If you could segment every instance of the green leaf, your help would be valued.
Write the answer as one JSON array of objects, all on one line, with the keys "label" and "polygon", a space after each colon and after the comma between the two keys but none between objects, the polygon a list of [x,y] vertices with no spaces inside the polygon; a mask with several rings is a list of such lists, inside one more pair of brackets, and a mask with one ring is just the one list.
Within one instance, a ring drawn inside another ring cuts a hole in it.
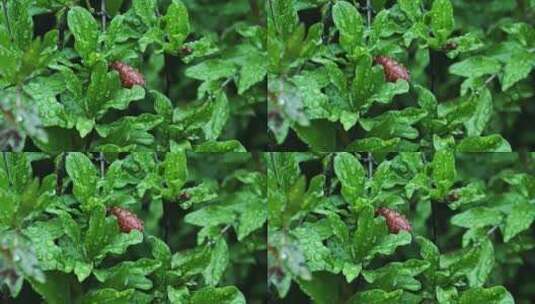
[{"label": "green leaf", "polygon": [[182,45],[185,40],[188,36],[190,32],[190,28],[189,15],[186,6],[179,0],[174,0],[169,6],[166,14],[163,19],[165,23],[165,31],[168,36],[169,43],[171,44],[167,47],[172,51],[177,52]]},{"label": "green leaf", "polygon": [[266,77],[267,71],[267,63],[265,59],[265,54],[257,52],[253,52],[245,58],[242,66],[239,73],[238,90],[238,94],[242,94],[255,84],[262,81]]},{"label": "green leaf", "polygon": [[89,117],[96,117],[102,115],[103,108],[106,103],[109,102],[110,96],[114,95],[120,88],[120,84],[117,72],[112,72],[108,73],[108,67],[105,61],[99,61],[92,67],[91,80],[87,90],[87,96],[84,100],[85,100],[83,108],[85,110],[85,114]]},{"label": "green leaf", "polygon": [[467,136],[478,136],[482,134],[486,127],[488,122],[492,115],[493,110],[492,97],[490,90],[489,91],[487,87],[481,90],[478,96],[474,96],[470,101],[476,104],[476,106],[474,114],[469,120],[465,122],[465,126],[467,130]]},{"label": "green leaf", "polygon": [[192,50],[190,54],[186,56],[181,59],[186,63],[190,63],[192,60],[214,54],[220,51],[219,47],[215,43],[213,38],[207,37],[203,37],[197,40],[190,42],[186,42],[183,46]]},{"label": "green leaf", "polygon": [[386,255],[390,255],[394,253],[397,247],[410,244],[412,240],[412,237],[410,233],[405,231],[403,231],[397,234],[388,234],[383,238],[367,253],[371,256],[378,254]]},{"label": "green leaf", "polygon": [[356,264],[358,265],[347,263],[345,263],[342,271],[345,277],[347,282],[350,283],[359,276],[359,275],[362,270],[362,264]]},{"label": "green leaf", "polygon": [[206,122],[203,128],[205,135],[208,140],[215,140],[219,137],[228,121],[230,114],[230,108],[228,99],[226,94],[222,91],[217,94],[214,100],[210,101],[213,105],[213,109],[210,121]]},{"label": "green leaf", "polygon": [[358,152],[390,152],[399,151],[398,146],[400,143],[400,138],[395,138],[384,140],[380,138],[374,137],[367,137],[369,138],[360,139],[353,142],[346,147],[345,151]]},{"label": "green leaf", "polygon": [[54,243],[64,235],[63,226],[59,219],[55,218],[48,221],[38,221],[33,223],[22,231],[24,235],[28,237],[31,242],[33,250],[35,250],[35,255],[39,261],[39,265],[42,270],[53,270],[60,269],[58,270],[68,271],[69,262],[63,261],[62,249]]},{"label": "green leaf", "polygon": [[482,56],[474,56],[454,64],[449,67],[449,72],[452,74],[472,78],[490,74],[494,74],[500,71],[501,66],[500,62],[496,59],[490,57]]},{"label": "green leaf", "polygon": [[507,242],[513,238],[519,233],[529,228],[535,219],[535,205],[527,202],[523,202],[514,206],[511,210],[506,219],[505,225],[504,236],[504,242]]},{"label": "green leaf", "polygon": [[118,290],[122,290],[130,288],[134,288],[144,290],[148,290],[153,287],[153,283],[147,276],[149,275],[162,265],[159,261],[143,258],[136,261],[126,261],[109,268],[98,269],[93,272],[97,280],[103,283],[107,286]]},{"label": "green leaf", "polygon": [[153,0],[138,0],[132,2],[133,6],[134,12],[138,15],[145,25],[149,27],[154,26],[156,22],[157,17],[156,12],[157,1]]},{"label": "green leaf", "polygon": [[453,210],[455,210],[462,206],[473,203],[479,202],[486,198],[486,193],[485,195],[486,190],[484,184],[480,182],[473,182],[463,187],[452,190],[451,194],[457,195],[458,199],[447,205]]},{"label": "green leaf", "polygon": [[204,227],[207,226],[216,226],[222,224],[230,224],[234,222],[236,218],[236,216],[234,212],[228,208],[216,205],[211,205],[190,213],[185,216],[185,222],[190,224]]},{"label": "green leaf", "polygon": [[86,203],[97,194],[97,182],[98,180],[96,168],[88,157],[82,153],[76,152],[68,154],[66,158],[66,170],[73,183],[73,192],[76,198],[82,203]]},{"label": "green leaf", "polygon": [[398,2],[401,9],[407,16],[412,22],[414,22],[418,20],[421,16],[421,11],[420,7],[421,3],[421,0],[399,0]]},{"label": "green leaf", "polygon": [[506,91],[519,81],[529,76],[530,72],[535,66],[535,55],[531,52],[527,52],[525,51],[520,53],[514,54],[511,57],[507,62],[505,66],[504,73],[502,81],[502,91]]},{"label": "green leaf", "polygon": [[97,205],[92,211],[90,216],[88,229],[85,235],[84,246],[87,253],[87,257],[90,259],[97,257],[101,251],[109,242],[113,234],[118,232],[118,227],[116,221],[110,217],[106,217],[106,212],[103,206]]},{"label": "green leaf", "polygon": [[181,192],[186,194],[190,197],[185,204],[196,204],[202,202],[209,201],[214,199],[218,197],[217,188],[217,184],[209,182],[205,182],[201,184],[194,187],[188,188],[183,188]]},{"label": "green leaf", "polygon": [[452,32],[455,26],[453,14],[453,7],[450,0],[434,0],[430,13],[431,19],[431,27],[435,36],[439,38],[440,41],[445,41]]},{"label": "green leaf", "polygon": [[219,238],[216,242],[213,249],[211,249],[211,255],[209,263],[203,272],[203,276],[205,281],[207,285],[211,286],[215,286],[219,283],[222,278],[229,263],[229,249],[227,243],[224,238]]},{"label": "green leaf", "polygon": [[512,296],[504,287],[500,286],[496,286],[489,288],[473,288],[469,289],[461,294],[459,301],[460,304],[488,303],[489,304],[514,304],[515,302]]},{"label": "green leaf", "polygon": [[102,110],[106,110],[110,108],[121,110],[127,109],[129,105],[132,101],[138,100],[142,100],[145,96],[145,90],[142,86],[135,85],[131,89],[123,88],[115,91],[113,97],[109,100],[104,103]]},{"label": "green leaf", "polygon": [[215,80],[232,76],[236,73],[236,66],[232,62],[224,60],[218,59],[210,59],[202,62],[194,66],[190,67],[186,69],[185,74],[188,77],[204,81]]},{"label": "green leaf", "polygon": [[347,302],[347,304],[373,303],[376,304],[393,304],[400,303],[401,296],[404,292],[401,290],[395,290],[390,292],[379,289],[370,290],[359,292],[352,296]]},{"label": "green leaf", "polygon": [[279,153],[272,153],[266,154],[266,161],[268,165],[268,190],[275,191],[276,188],[285,193],[294,185],[300,176],[299,162],[296,153],[284,152]]},{"label": "green leaf", "polygon": [[164,161],[164,171],[165,181],[167,185],[171,192],[170,193],[171,197],[176,197],[179,193],[185,183],[186,183],[188,176],[187,157],[185,152],[168,152]]},{"label": "green leaf", "polygon": [[414,291],[421,289],[421,283],[413,277],[415,277],[430,267],[430,262],[420,260],[410,259],[403,262],[392,262],[380,268],[373,270],[369,270],[363,271],[363,276],[368,283],[372,284],[373,287],[386,290],[394,290],[398,288]]},{"label": "green leaf", "polygon": [[340,282],[340,278],[334,275],[327,272],[317,272],[313,274],[311,280],[298,279],[299,285],[302,291],[309,296],[314,303],[321,304],[340,303],[340,299],[342,292],[341,287],[343,282]]},{"label": "green leaf", "polygon": [[421,109],[413,107],[408,107],[400,111],[393,110],[382,114],[379,116],[371,118],[363,118],[359,121],[362,127],[369,132],[369,137],[377,137],[385,139],[400,137],[411,139],[417,138],[419,134],[418,130],[412,126],[427,116],[428,113]]},{"label": "green leaf", "polygon": [[335,125],[325,120],[311,120],[309,126],[304,126],[294,125],[293,128],[297,134],[299,138],[309,146],[312,151],[334,151],[336,144],[336,130]]},{"label": "green leaf", "polygon": [[403,94],[409,91],[409,85],[407,81],[403,80],[399,80],[394,83],[390,82],[387,82],[382,85],[377,92],[370,97],[370,100],[385,104],[393,102],[393,97],[397,95]]},{"label": "green leaf", "polygon": [[125,304],[132,303],[132,297],[134,294],[135,289],[129,289],[121,291],[116,290],[111,288],[104,288],[91,291],[82,297],[80,303],[85,304],[97,303],[118,304]]},{"label": "green leaf", "polygon": [[23,193],[27,186],[32,180],[32,173],[31,163],[27,156],[31,154],[21,153],[9,153],[5,152],[0,162],[0,163],[4,172],[6,180],[4,183],[6,184],[6,189],[12,189],[18,193]]},{"label": "green leaf", "polygon": [[59,272],[46,272],[46,280],[43,282],[38,282],[37,280],[30,278],[26,278],[30,283],[32,287],[38,294],[42,296],[43,300],[50,304],[69,304],[73,301],[69,286],[69,278],[66,274]]},{"label": "green leaf", "polygon": [[99,31],[98,24],[89,11],[84,8],[75,6],[69,10],[67,20],[69,28],[75,39],[75,49],[86,62],[90,59],[89,55],[92,53],[97,51]]},{"label": "green leaf", "polygon": [[500,211],[493,209],[485,207],[476,207],[455,215],[451,219],[451,223],[454,225],[467,228],[477,228],[481,227],[497,225],[501,223],[502,219],[502,215]]},{"label": "green leaf", "polygon": [[368,55],[363,55],[358,61],[355,70],[355,76],[352,83],[352,91],[354,98],[353,107],[359,108],[368,104],[369,103],[368,99],[373,93],[383,82],[383,75],[380,69],[372,69],[372,58]]},{"label": "green leaf", "polygon": [[121,233],[117,232],[117,223],[112,219],[107,218],[106,222],[112,222],[109,224],[107,233],[113,232],[110,240],[110,235],[104,237],[108,243],[106,245],[95,258],[96,261],[99,262],[103,259],[109,254],[119,255],[124,254],[129,246],[141,243],[143,240],[143,233],[138,230],[133,230],[128,233]]},{"label": "green leaf", "polygon": [[5,227],[5,228],[16,225],[15,221],[20,202],[18,196],[13,193],[8,193],[10,192],[2,190],[0,193],[0,230]]},{"label": "green leaf", "polygon": [[236,206],[239,206],[240,213],[239,218],[239,225],[237,231],[238,241],[242,241],[244,239],[253,232],[261,228],[267,220],[266,199],[253,195],[249,192],[244,192],[236,198],[239,200],[244,202]]},{"label": "green leaf", "polygon": [[432,242],[424,237],[418,236],[416,239],[420,247],[420,256],[425,260],[430,263],[430,271],[434,275],[434,271],[439,268],[439,264],[440,254],[438,247]]},{"label": "green leaf", "polygon": [[375,218],[373,208],[370,206],[364,206],[359,215],[357,229],[354,235],[353,241],[353,245],[356,261],[362,261],[383,235],[386,235],[386,227],[383,220],[381,220],[382,217]]},{"label": "green leaf", "polygon": [[151,145],[154,141],[154,136],[148,132],[150,130],[161,124],[164,120],[161,116],[149,113],[144,113],[138,116],[125,116],[118,120],[110,124],[100,124],[96,126],[96,130],[99,135],[104,138],[101,142],[106,143],[110,143],[118,147],[127,146],[131,144],[140,145]]},{"label": "green leaf", "polygon": [[440,257],[440,269],[446,269],[450,272],[452,277],[458,277],[463,276],[468,279],[468,286],[473,287],[480,287],[485,284],[495,264],[494,249],[491,241],[486,236],[483,229],[480,231],[484,232],[477,238],[477,246],[464,248],[447,254]]},{"label": "green leaf", "polygon": [[340,43],[347,53],[351,54],[354,52],[354,48],[362,43],[364,27],[362,18],[355,7],[347,1],[337,1],[332,9],[333,20],[340,34]]},{"label": "green leaf", "polygon": [[83,117],[78,117],[77,120],[76,125],[76,129],[79,133],[81,138],[83,138],[87,136],[93,129],[95,125],[95,121],[94,119],[90,119]]},{"label": "green leaf", "polygon": [[334,160],[334,168],[336,175],[342,184],[342,188],[341,192],[347,202],[353,203],[360,198],[364,190],[366,178],[366,173],[359,160],[349,153],[338,153]]},{"label": "green leaf", "polygon": [[246,152],[246,148],[237,140],[230,140],[226,141],[208,141],[193,147],[195,152],[213,152],[211,153],[217,152],[221,153],[226,152]]},{"label": "green leaf", "polygon": [[[21,50],[25,50],[32,45],[31,44],[33,37],[33,22],[32,18],[30,14],[30,0],[22,0],[18,1],[11,1],[7,7],[7,15],[11,28],[11,32],[15,45]],[[2,4],[7,6],[7,1]]]},{"label": "green leaf", "polygon": [[236,287],[230,286],[218,288],[208,287],[203,288],[192,293],[192,296],[190,300],[190,304],[246,304],[245,298],[239,290]]},{"label": "green leaf", "polygon": [[511,152],[512,150],[510,145],[502,136],[498,134],[493,135],[476,137],[467,137],[462,139],[456,146],[456,150],[460,152]]},{"label": "green leaf", "polygon": [[294,5],[294,0],[274,0],[269,2],[270,8],[273,13],[271,16],[274,22],[275,28],[283,40],[286,41],[294,31],[298,24],[298,18],[297,11]]},{"label": "green leaf", "polygon": [[436,291],[436,297],[438,301],[438,303],[442,304],[443,303],[454,303],[455,299],[458,299],[458,293],[456,288],[454,287],[446,288],[442,288],[439,286],[437,286]]},{"label": "green leaf", "polygon": [[432,174],[433,180],[437,189],[437,197],[443,197],[454,183],[456,176],[455,159],[454,152],[447,150],[440,150],[435,153],[432,164]]},{"label": "green leaf", "polygon": [[177,304],[188,303],[189,293],[189,289],[188,291],[187,287],[182,287],[178,289],[173,288],[172,286],[168,286],[167,291],[167,297],[168,297],[171,304]]}]

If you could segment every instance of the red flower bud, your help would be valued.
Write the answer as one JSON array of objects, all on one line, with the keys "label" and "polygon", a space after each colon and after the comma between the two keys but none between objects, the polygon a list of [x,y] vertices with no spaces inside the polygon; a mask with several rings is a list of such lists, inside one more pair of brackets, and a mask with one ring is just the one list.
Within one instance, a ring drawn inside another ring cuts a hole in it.
[{"label": "red flower bud", "polygon": [[412,231],[412,227],[409,221],[401,214],[394,210],[387,208],[382,207],[376,210],[376,215],[380,215],[384,217],[390,232],[396,234],[403,230],[408,231]]},{"label": "red flower bud", "polygon": [[128,210],[120,207],[111,207],[109,210],[111,214],[113,214],[117,219],[118,224],[121,231],[127,233],[133,230],[143,231],[143,221],[136,216],[137,215]]},{"label": "red flower bud", "polygon": [[390,82],[395,82],[399,79],[403,79],[407,81],[410,81],[410,76],[407,70],[404,66],[393,59],[389,57],[383,56],[378,56],[374,59],[376,63],[383,65],[386,80]]},{"label": "red flower bud", "polygon": [[122,86],[126,88],[131,88],[135,85],[145,86],[145,81],[142,74],[137,70],[126,64],[122,62],[116,61],[111,64],[110,67],[118,72],[121,80]]}]

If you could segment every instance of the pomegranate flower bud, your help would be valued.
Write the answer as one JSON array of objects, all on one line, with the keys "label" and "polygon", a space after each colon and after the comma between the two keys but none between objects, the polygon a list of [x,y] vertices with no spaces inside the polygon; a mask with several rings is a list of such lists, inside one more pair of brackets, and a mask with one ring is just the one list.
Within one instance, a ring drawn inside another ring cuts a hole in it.
[{"label": "pomegranate flower bud", "polygon": [[406,231],[412,231],[412,227],[409,221],[401,214],[394,210],[387,208],[382,207],[377,209],[376,215],[380,215],[384,217],[387,225],[390,232],[396,234],[403,230]]},{"label": "pomegranate flower bud", "polygon": [[110,67],[118,72],[120,77],[121,82],[123,87],[127,88],[131,88],[135,85],[145,86],[145,81],[142,74],[137,70],[127,64],[117,61],[111,64]]},{"label": "pomegranate flower bud", "polygon": [[390,82],[395,82],[400,79],[405,79],[403,80],[410,81],[410,76],[407,70],[403,65],[391,58],[386,56],[378,56],[373,60],[377,63],[383,66],[384,71],[386,80]]},{"label": "pomegranate flower bud", "polygon": [[143,231],[143,221],[137,217],[137,215],[126,209],[119,207],[111,207],[109,210],[111,214],[112,214],[117,218],[117,222],[119,226],[121,232],[128,233],[133,230]]}]

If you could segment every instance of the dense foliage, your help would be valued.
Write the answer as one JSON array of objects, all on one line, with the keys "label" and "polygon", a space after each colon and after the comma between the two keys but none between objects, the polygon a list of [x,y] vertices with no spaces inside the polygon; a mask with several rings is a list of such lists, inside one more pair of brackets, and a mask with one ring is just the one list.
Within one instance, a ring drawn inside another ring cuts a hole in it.
[{"label": "dense foliage", "polygon": [[274,150],[356,151],[418,151],[448,147],[465,152],[488,151],[506,151],[535,147],[532,121],[535,117],[533,76],[531,72],[535,66],[535,31],[533,24],[535,13],[535,1],[531,0],[367,0],[336,0],[270,0],[268,8],[268,123]]},{"label": "dense foliage", "polygon": [[457,154],[441,149],[434,154],[406,152],[383,155],[376,153],[351,154],[346,152],[325,154],[295,153],[271,153],[267,155],[268,171],[268,279],[272,303],[335,303],[358,304],[362,303],[519,304],[531,304],[535,294],[532,274],[535,268],[535,155],[509,153]]},{"label": "dense foliage", "polygon": [[4,153],[0,161],[0,290],[3,303],[44,303],[55,304],[88,303],[178,303],[183,304],[262,303],[266,292],[266,178],[261,160],[247,153],[203,154],[168,153],[164,154],[138,152],[130,154],[100,153],[96,154],[62,153],[53,158],[39,153]]},{"label": "dense foliage", "polygon": [[178,147],[200,151],[239,151],[262,148],[268,140],[265,131],[266,72],[264,7],[255,0],[200,0],[100,0],[96,1],[66,0],[3,0],[0,21],[0,108],[3,114],[0,120],[0,149],[55,152],[68,151],[97,151],[114,152],[137,151],[168,151]]}]

